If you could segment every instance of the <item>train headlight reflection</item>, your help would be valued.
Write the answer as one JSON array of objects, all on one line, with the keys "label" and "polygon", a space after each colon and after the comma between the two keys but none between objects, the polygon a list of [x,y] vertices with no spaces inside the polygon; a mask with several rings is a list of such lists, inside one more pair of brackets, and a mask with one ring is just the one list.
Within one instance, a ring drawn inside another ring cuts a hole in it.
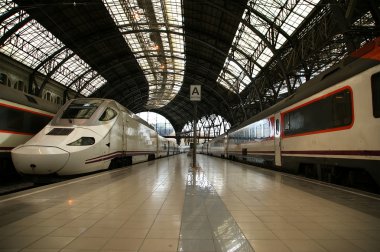
[{"label": "train headlight reflection", "polygon": [[71,143],[70,143],[66,145],[73,146],[82,146],[93,145],[95,143],[95,139],[92,137],[82,137],[77,140]]}]

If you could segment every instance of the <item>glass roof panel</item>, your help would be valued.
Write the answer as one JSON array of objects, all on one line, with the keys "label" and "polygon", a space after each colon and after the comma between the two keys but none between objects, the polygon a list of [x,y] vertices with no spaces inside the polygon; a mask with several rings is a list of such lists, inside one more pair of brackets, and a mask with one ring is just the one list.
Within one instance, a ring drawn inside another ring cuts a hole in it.
[{"label": "glass roof panel", "polygon": [[[87,71],[90,67],[69,49],[63,50],[59,53],[52,60],[46,61],[49,56],[55,52],[65,47],[63,43],[48,31],[35,20],[31,20],[10,36],[0,48],[0,52],[34,69],[42,63],[45,63],[37,70],[41,73],[47,75],[53,71],[51,78],[60,83],[66,86],[70,85],[75,80],[80,79],[82,74]],[[1,37],[6,32],[23,20],[29,16],[24,11],[19,11],[5,20],[1,25]],[[8,4],[0,6],[0,13],[4,13],[18,6],[9,0]],[[101,78],[95,83],[85,83],[92,87],[99,87],[105,83],[105,79]],[[63,61],[63,65],[59,66]],[[77,88],[73,90],[79,91]]]},{"label": "glass roof panel", "polygon": [[[177,86],[182,84],[183,80],[183,74],[177,76],[177,72],[183,72],[185,64],[184,50],[183,25],[182,9],[181,0],[154,0],[150,1],[124,0],[103,0],[104,3],[123,35],[127,43],[135,55],[138,62],[144,73],[149,84],[149,99],[146,108],[158,108],[166,105],[175,97],[179,90]],[[128,31],[135,31],[132,33],[125,33]]]},{"label": "glass roof panel", "polygon": [[10,1],[1,1],[0,4],[0,16],[1,16],[13,8],[17,6],[16,4]]},{"label": "glass roof panel", "polygon": [[[80,93],[85,96],[88,96],[95,92],[95,91],[106,83],[106,80],[100,75],[95,72],[96,71],[91,70],[83,79],[87,79],[87,82],[85,83],[90,83],[86,85],[81,87],[81,89]],[[94,76],[95,74],[95,78]]]},{"label": "glass roof panel", "polygon": [[53,35],[48,32],[38,23],[34,19],[25,25],[14,34],[5,42],[4,46],[0,48],[0,52],[1,52],[30,67],[34,68],[45,59],[53,52],[57,50],[63,46]]},{"label": "glass roof panel", "polygon": [[[286,41],[286,37],[281,33],[285,32],[287,35],[291,35],[298,27],[320,0],[302,0],[298,1],[278,0],[250,0],[244,13],[241,19],[247,21],[250,25],[244,25],[240,23],[225,63],[217,81],[222,85],[234,92],[239,93],[243,90],[267,63],[271,60],[274,55],[269,46],[269,42],[272,48],[279,49]],[[265,18],[261,18],[251,10],[259,11]],[[245,53],[246,60],[242,60],[242,54],[236,52],[240,50]],[[280,30],[264,20],[266,18],[282,30]],[[240,65],[230,63],[232,59],[238,61]],[[272,33],[277,34],[274,40],[274,44]],[[246,75],[251,72],[251,76]]]}]

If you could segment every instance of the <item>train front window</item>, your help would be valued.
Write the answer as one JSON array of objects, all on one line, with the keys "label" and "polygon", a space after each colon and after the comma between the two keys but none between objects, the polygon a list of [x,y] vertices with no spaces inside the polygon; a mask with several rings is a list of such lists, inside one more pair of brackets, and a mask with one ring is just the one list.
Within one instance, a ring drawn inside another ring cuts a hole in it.
[{"label": "train front window", "polygon": [[373,114],[375,118],[380,118],[380,73],[378,73],[372,76],[372,96],[373,110]]},{"label": "train front window", "polygon": [[117,112],[111,108],[107,108],[104,112],[99,119],[99,121],[108,121],[112,119],[117,116]]},{"label": "train front window", "polygon": [[61,117],[63,119],[89,119],[97,109],[102,102],[101,100],[75,100],[69,105],[63,113]]}]

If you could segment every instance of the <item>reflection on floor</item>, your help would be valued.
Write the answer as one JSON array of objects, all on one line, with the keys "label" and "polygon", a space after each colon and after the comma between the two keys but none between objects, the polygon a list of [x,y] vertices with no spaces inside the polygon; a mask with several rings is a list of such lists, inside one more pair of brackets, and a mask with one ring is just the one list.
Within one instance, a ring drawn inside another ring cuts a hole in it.
[{"label": "reflection on floor", "polygon": [[201,167],[196,170],[190,169],[187,177],[187,181],[180,234],[180,239],[178,251],[231,251],[252,252],[253,250],[251,246],[244,236],[234,219],[229,212],[213,187],[208,181]]}]

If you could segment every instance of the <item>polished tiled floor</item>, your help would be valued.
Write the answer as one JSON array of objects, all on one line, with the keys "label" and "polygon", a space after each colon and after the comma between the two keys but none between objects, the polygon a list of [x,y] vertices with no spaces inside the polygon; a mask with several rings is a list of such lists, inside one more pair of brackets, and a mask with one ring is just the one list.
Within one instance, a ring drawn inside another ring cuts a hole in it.
[{"label": "polished tiled floor", "polygon": [[198,162],[201,170],[193,173],[190,168],[191,159],[184,154],[172,157],[140,164],[125,169],[92,175],[40,188],[0,197],[0,252],[9,251],[75,252],[80,251],[138,251],[142,252],[169,251],[309,251],[380,251],[380,200],[375,197],[352,193],[294,178],[291,176],[220,159],[198,155]]}]

